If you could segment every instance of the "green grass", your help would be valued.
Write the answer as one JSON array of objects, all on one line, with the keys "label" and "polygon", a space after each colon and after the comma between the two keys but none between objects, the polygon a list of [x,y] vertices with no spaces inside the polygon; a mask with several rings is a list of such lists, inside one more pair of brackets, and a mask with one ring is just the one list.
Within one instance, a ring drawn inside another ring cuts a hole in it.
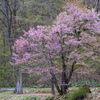
[{"label": "green grass", "polygon": [[98,87],[98,90],[100,90],[100,87]]},{"label": "green grass", "polygon": [[[26,94],[35,93],[51,93],[51,88],[23,88],[23,92]],[[13,91],[10,91],[1,93],[0,94],[13,94]],[[11,89],[15,89],[13,88],[1,88],[1,92],[2,90]],[[56,90],[56,89],[55,88],[55,90]]]},{"label": "green grass", "polygon": [[[40,99],[44,100],[46,100],[44,99],[48,97],[48,95],[46,96],[34,96],[34,92],[35,94],[38,93],[36,94],[43,93],[51,93],[51,88],[23,88],[23,94],[21,95],[22,94],[18,95],[20,94],[16,95],[18,94],[13,94],[13,91],[4,92],[0,93],[0,100],[25,100],[33,98],[36,98],[36,100],[42,100]],[[11,89],[15,89],[13,88],[2,88],[1,90]],[[33,93],[33,97],[32,95]],[[4,95],[4,96],[3,97],[3,95]]]},{"label": "green grass", "polygon": [[30,99],[28,100],[34,99],[39,100],[43,99],[41,100],[45,100],[48,96],[28,96],[22,95],[24,96],[20,95],[16,95],[12,96],[14,95],[10,96],[6,95],[8,96],[0,96],[0,100],[26,100]]},{"label": "green grass", "polygon": [[51,88],[33,88],[29,89],[26,89],[25,88],[24,93],[30,94],[28,93],[51,93]]},{"label": "green grass", "polygon": [[25,99],[31,99],[32,98],[37,99],[37,97],[35,96],[26,96]]}]

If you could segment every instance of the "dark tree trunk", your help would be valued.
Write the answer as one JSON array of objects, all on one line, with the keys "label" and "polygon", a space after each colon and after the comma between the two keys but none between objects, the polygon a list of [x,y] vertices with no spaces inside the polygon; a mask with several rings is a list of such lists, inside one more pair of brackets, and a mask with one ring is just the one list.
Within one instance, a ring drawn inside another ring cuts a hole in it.
[{"label": "dark tree trunk", "polygon": [[[26,24],[24,20],[23,23],[24,24],[23,27],[24,30],[27,30]],[[23,7],[23,14],[22,12],[23,16],[22,14],[23,18],[25,18],[25,11]],[[26,1],[22,0],[24,6],[24,2]]]},{"label": "dark tree trunk", "polygon": [[98,0],[97,3],[97,12],[98,14],[100,4],[100,0]]},{"label": "dark tree trunk", "polygon": [[72,76],[74,69],[74,67],[76,62],[73,62],[71,69],[71,70],[67,79],[67,84],[68,84]]},{"label": "dark tree trunk", "polygon": [[16,19],[17,7],[17,0],[14,0],[14,6],[13,11],[14,19],[13,17],[14,23],[14,28],[15,40],[17,37],[17,30],[16,23]]},{"label": "dark tree trunk", "polygon": [[23,93],[22,86],[22,73],[23,72],[19,71],[19,75],[20,75],[18,79],[16,87],[14,91],[14,93],[18,94],[22,94]]},{"label": "dark tree trunk", "polygon": [[63,95],[64,94],[68,93],[66,92],[67,90],[67,86],[66,81],[67,83],[66,71],[65,58],[63,52],[62,54],[62,64],[63,62],[62,71],[63,69],[62,73],[62,77],[61,90],[63,91]]},{"label": "dark tree trunk", "polygon": [[52,94],[55,95],[54,83],[53,78],[52,76],[51,80],[51,84]]},{"label": "dark tree trunk", "polygon": [[[7,33],[4,23],[2,28],[3,28],[2,38],[3,36],[3,53],[6,54],[6,49],[7,43],[6,45],[7,39],[7,35],[6,37]],[[2,3],[2,8],[1,8],[4,13],[5,11],[5,4],[3,0]],[[4,55],[3,59],[4,67],[6,66],[6,57]],[[7,21],[4,15],[2,15],[3,22],[6,23]]]},{"label": "dark tree trunk", "polygon": [[[50,5],[49,3],[50,9],[50,14],[51,26],[52,24],[53,17],[52,12],[52,0],[49,0]],[[52,94],[55,95],[55,91],[54,86],[53,75],[51,79],[51,84]],[[54,64],[52,62],[51,60],[51,64]]]},{"label": "dark tree trunk", "polygon": [[50,73],[53,78],[53,81],[57,90],[59,94],[59,95],[63,95],[63,94],[59,87],[57,82],[56,77],[52,69],[51,68]]}]

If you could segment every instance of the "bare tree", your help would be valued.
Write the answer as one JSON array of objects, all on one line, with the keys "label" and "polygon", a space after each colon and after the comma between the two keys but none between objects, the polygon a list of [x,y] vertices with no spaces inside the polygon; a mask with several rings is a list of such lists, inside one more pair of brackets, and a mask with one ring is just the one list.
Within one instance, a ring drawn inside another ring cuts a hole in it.
[{"label": "bare tree", "polygon": [[2,23],[3,23],[7,30],[8,34],[9,42],[10,50],[11,58],[12,56],[12,47],[11,49],[12,45],[12,41],[11,34],[12,20],[12,15],[13,13],[10,6],[9,0],[2,0],[0,3],[3,4],[2,7],[4,9],[0,9],[0,11],[2,14],[4,18],[4,21],[1,17],[0,19]]},{"label": "bare tree", "polygon": [[[15,30],[14,31],[14,35],[13,39],[15,37],[16,40],[17,36],[17,32],[16,23],[17,9],[17,0],[12,1],[14,0],[1,0],[0,5],[1,5],[0,12],[2,13],[2,17],[4,18],[0,18],[1,21],[5,27],[4,26],[3,38],[4,44],[3,42],[5,48],[6,43],[5,42],[5,37],[7,37],[9,41],[10,53],[10,57],[12,57],[12,30]],[[17,84],[14,92],[18,94],[22,94],[22,74],[20,70],[18,71],[19,73],[19,75]],[[13,69],[12,73],[14,77],[14,67],[12,64],[12,71]],[[5,50],[4,48],[4,52],[5,54]],[[13,62],[13,60],[10,61]],[[13,27],[13,29],[11,28]]]}]

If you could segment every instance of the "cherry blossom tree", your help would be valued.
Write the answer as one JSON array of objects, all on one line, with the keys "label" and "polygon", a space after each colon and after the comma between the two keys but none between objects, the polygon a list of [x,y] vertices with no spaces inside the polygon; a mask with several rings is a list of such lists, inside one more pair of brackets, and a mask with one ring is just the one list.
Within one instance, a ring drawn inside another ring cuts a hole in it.
[{"label": "cherry blossom tree", "polygon": [[[85,57],[88,58],[92,56],[94,52],[93,47],[95,44],[97,40],[95,36],[95,34],[99,34],[100,30],[100,27],[99,16],[95,11],[94,9],[91,10],[79,8],[77,5],[73,4],[66,4],[65,8],[64,6],[64,11],[62,12],[58,15],[53,23],[53,25],[49,26],[37,26],[37,29],[31,28],[28,32],[24,32],[24,35],[17,39],[12,48],[13,48],[14,52],[13,54],[13,58],[15,61],[14,65],[27,64],[25,65],[31,64],[37,66],[41,66],[40,69],[42,68],[41,72],[43,71],[50,72],[49,78],[51,78],[52,79],[59,94],[62,95],[66,93],[67,90],[68,92],[68,84],[71,78],[72,74],[77,67],[78,66],[83,66],[88,67],[88,65],[83,62],[83,58]],[[58,85],[58,83],[55,74],[55,70],[56,68],[60,70],[59,72],[61,75],[61,79],[60,84],[61,82],[61,89]],[[58,66],[57,63],[60,63]],[[68,72],[68,68],[70,69]]]}]

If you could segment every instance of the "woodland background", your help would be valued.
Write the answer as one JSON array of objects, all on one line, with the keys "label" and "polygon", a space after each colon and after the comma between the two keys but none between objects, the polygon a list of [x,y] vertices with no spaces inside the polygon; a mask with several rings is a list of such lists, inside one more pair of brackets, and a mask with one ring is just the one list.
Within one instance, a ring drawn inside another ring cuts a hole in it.
[{"label": "woodland background", "polygon": [[[23,30],[27,31],[32,27],[36,28],[37,25],[48,25],[52,24],[52,20],[63,10],[62,7],[65,4],[65,0],[0,0],[0,87],[15,87],[16,85],[18,73],[18,65],[17,67],[10,64],[11,59],[13,51],[12,52],[12,48],[11,48],[15,40],[22,35],[23,35]],[[71,86],[76,85],[85,84],[86,82],[92,86],[96,86],[98,82],[99,86],[100,85],[100,81],[99,83],[100,77],[100,69],[99,71],[100,62],[92,62],[93,64],[91,65],[95,66],[96,70],[88,75],[88,73],[84,73],[82,68],[76,71],[75,71],[70,83]],[[28,69],[26,69],[23,73],[23,86],[32,86],[30,87],[36,86],[40,86],[40,83],[37,81],[39,80],[41,76],[35,74],[34,72],[30,74],[28,73]],[[82,1],[84,5],[86,5],[88,9],[96,8],[96,10],[99,14],[100,6],[100,0],[79,0]],[[50,82],[46,82],[46,85],[42,87],[50,86]],[[83,73],[84,74],[79,73],[81,70]],[[70,1],[68,0],[66,0],[66,2]],[[31,66],[27,66],[30,67],[31,70]],[[74,0],[70,0],[71,1],[73,1]],[[93,70],[92,67],[91,70]]]}]

